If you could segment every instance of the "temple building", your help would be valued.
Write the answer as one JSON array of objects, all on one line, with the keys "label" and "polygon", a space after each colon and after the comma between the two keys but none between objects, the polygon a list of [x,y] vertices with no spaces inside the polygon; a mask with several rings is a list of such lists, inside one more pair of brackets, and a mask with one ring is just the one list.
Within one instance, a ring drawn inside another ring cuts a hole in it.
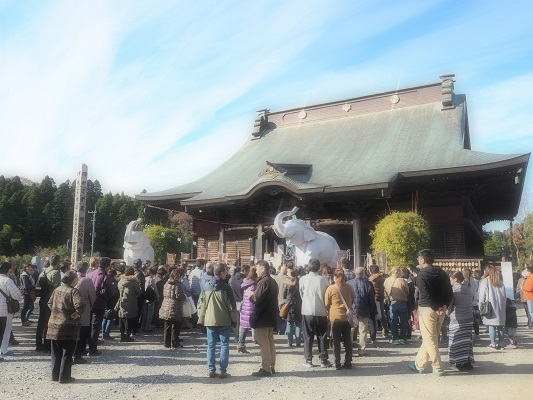
[{"label": "temple building", "polygon": [[495,220],[512,220],[517,215],[530,153],[506,155],[479,152],[471,149],[466,96],[454,93],[454,75],[443,75],[440,82],[327,103],[280,111],[260,110],[248,140],[229,160],[199,180],[161,192],[138,194],[136,199],[148,206],[187,212],[194,217],[195,246],[192,257],[216,258],[219,253],[226,253],[229,260],[241,258],[242,262],[284,249],[285,241],[274,234],[271,228],[276,213],[299,206],[298,218],[307,220],[315,229],[327,232],[337,240],[341,249],[350,250],[357,265],[361,263],[371,244],[369,233],[378,221],[392,211],[416,211],[426,218],[431,228],[431,246],[437,257],[450,259],[483,257],[482,225]]}]

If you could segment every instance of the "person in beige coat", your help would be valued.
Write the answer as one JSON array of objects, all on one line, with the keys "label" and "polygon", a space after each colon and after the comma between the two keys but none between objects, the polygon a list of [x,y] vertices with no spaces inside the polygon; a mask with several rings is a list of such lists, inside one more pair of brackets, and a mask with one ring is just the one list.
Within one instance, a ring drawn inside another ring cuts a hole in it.
[{"label": "person in beige coat", "polygon": [[408,304],[409,288],[402,276],[400,268],[396,267],[392,267],[391,274],[384,282],[384,289],[390,303],[391,323],[391,327],[392,339],[391,343],[397,345],[406,343],[408,326]]}]

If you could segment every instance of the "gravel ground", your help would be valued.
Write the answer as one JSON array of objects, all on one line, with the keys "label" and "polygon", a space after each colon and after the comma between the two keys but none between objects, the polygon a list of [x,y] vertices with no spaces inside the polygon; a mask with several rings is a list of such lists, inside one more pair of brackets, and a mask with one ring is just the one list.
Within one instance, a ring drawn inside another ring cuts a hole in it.
[{"label": "gravel ground", "polygon": [[[190,396],[200,399],[296,399],[304,397],[308,399],[393,399],[398,400],[415,398],[448,399],[466,396],[467,400],[478,399],[505,399],[530,398],[533,369],[533,332],[525,328],[525,315],[519,309],[519,349],[496,351],[485,348],[489,341],[485,333],[475,344],[475,370],[470,373],[460,373],[447,367],[445,376],[439,377],[429,374],[414,374],[407,369],[407,364],[413,361],[420,343],[415,338],[404,346],[394,346],[380,337],[368,350],[369,356],[355,358],[352,371],[319,368],[306,369],[302,366],[303,352],[301,348],[287,347],[285,336],[276,336],[277,356],[277,375],[269,378],[256,378],[249,375],[259,368],[259,347],[253,344],[248,347],[250,354],[238,354],[234,345],[230,352],[229,377],[224,380],[207,378],[206,355],[206,339],[197,331],[183,330],[184,347],[178,350],[167,350],[161,345],[162,331],[156,331],[139,337],[136,343],[121,343],[117,340],[107,342],[99,347],[103,354],[98,357],[88,357],[89,364],[74,365],[72,374],[76,379],[76,383],[61,385],[50,380],[50,357],[34,351],[35,318],[33,327],[21,327],[19,318],[14,320],[14,332],[21,345],[10,348],[15,352],[0,363],[0,399],[156,399],[160,400],[184,398]],[[441,347],[443,362],[447,365],[446,349]]]}]

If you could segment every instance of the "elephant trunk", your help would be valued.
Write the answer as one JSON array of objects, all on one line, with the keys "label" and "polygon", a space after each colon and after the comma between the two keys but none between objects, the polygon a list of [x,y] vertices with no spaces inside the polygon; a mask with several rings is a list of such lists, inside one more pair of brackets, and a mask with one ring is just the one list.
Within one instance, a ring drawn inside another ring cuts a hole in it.
[{"label": "elephant trunk", "polygon": [[273,225],[273,229],[276,235],[281,238],[285,238],[286,236],[284,232],[284,228],[283,221],[284,218],[289,217],[293,215],[297,212],[299,208],[298,207],[294,207],[291,211],[284,211],[278,214],[275,218]]}]

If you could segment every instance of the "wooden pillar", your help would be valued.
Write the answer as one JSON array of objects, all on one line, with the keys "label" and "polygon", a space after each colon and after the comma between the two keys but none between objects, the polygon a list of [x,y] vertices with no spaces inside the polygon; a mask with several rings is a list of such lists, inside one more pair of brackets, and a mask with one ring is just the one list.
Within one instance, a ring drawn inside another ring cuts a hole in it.
[{"label": "wooden pillar", "polygon": [[225,234],[224,226],[221,224],[219,224],[219,239],[218,237],[219,247],[218,252],[221,253],[225,253],[225,243],[224,232]]},{"label": "wooden pillar", "polygon": [[257,260],[262,260],[263,258],[263,226],[262,224],[258,224],[257,229],[257,236],[255,250],[255,256]]},{"label": "wooden pillar", "polygon": [[354,268],[361,266],[361,223],[360,219],[354,219],[352,223],[353,223],[353,245],[354,253],[353,251],[354,261]]}]

